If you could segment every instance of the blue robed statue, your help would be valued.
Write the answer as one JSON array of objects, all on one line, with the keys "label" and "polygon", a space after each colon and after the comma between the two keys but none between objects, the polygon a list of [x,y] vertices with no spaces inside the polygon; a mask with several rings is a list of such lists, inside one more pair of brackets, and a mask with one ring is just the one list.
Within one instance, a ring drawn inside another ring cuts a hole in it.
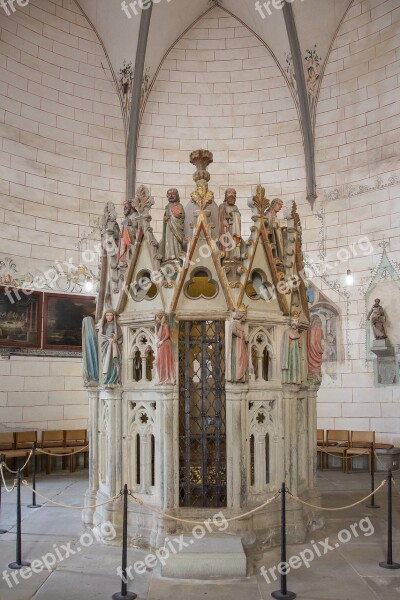
[{"label": "blue robed statue", "polygon": [[84,385],[88,387],[93,387],[98,385],[99,379],[98,356],[98,352],[97,335],[93,318],[89,316],[83,319],[82,326],[82,347],[83,369],[83,375]]}]

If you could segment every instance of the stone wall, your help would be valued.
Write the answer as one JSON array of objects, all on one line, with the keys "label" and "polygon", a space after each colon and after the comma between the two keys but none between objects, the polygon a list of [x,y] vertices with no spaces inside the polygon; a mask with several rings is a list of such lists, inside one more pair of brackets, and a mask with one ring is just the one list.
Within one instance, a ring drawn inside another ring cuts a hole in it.
[{"label": "stone wall", "polygon": [[[311,233],[307,249],[315,260],[322,252],[329,266],[326,279],[322,283],[326,294],[339,304],[342,312],[345,360],[340,367],[335,382],[326,376],[318,396],[319,427],[342,429],[376,430],[379,439],[400,442],[399,386],[374,387],[371,361],[366,362],[366,321],[365,293],[372,278],[371,270],[377,267],[382,255],[382,241],[384,237],[388,257],[394,265],[400,258],[400,171],[399,167],[400,135],[399,75],[400,71],[400,7],[396,1],[355,0],[340,29],[326,67],[317,108],[316,135],[317,182],[320,199],[317,206],[325,211],[318,216],[306,218],[306,230]],[[399,302],[399,288],[383,280],[376,290],[388,314],[389,336],[393,344],[400,343],[395,331],[395,307]],[[354,286],[346,288],[345,279],[347,268],[354,275]],[[327,282],[339,284],[339,293],[330,291]],[[370,240],[371,248],[359,241],[365,238]],[[348,304],[343,294],[350,293]]]},{"label": "stone wall", "polygon": [[292,96],[285,79],[270,52],[252,32],[219,7],[201,19],[176,43],[163,62],[146,104],[140,131],[137,170],[137,182],[149,185],[156,202],[153,212],[156,222],[155,231],[159,234],[168,186],[178,186],[184,205],[189,199],[194,187],[192,176],[195,169],[189,162],[189,155],[192,150],[203,147],[214,153],[214,164],[210,166],[211,179],[210,186],[218,203],[223,200],[225,188],[233,185],[237,190],[244,223],[250,223],[250,213],[246,203],[251,194],[253,186],[261,183],[267,186],[269,197],[293,198],[293,193],[305,190],[304,156],[299,121]]},{"label": "stone wall", "polygon": [[[0,261],[12,257],[15,267],[14,277],[23,278],[27,272],[35,275],[47,272],[55,262],[77,265],[82,262],[82,250],[86,248],[86,238],[98,238],[98,220],[108,199],[121,205],[125,190],[125,140],[119,99],[104,50],[95,32],[73,0],[30,0],[29,4],[8,16],[0,9]],[[32,427],[36,428],[81,427],[87,423],[87,396],[82,390],[80,359],[15,358],[0,361],[1,423],[7,427]],[[94,273],[97,267],[95,259],[90,266]],[[0,279],[6,272],[6,268],[0,268]],[[55,283],[53,291],[60,291]],[[80,289],[69,289],[76,294]]]}]

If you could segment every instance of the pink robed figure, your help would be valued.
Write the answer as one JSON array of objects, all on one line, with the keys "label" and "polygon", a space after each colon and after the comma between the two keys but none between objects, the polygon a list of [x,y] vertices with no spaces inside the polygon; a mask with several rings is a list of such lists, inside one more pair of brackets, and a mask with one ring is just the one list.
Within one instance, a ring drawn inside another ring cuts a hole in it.
[{"label": "pink robed figure", "polygon": [[307,348],[308,370],[309,375],[320,377],[321,375],[321,367],[324,351],[324,337],[321,319],[315,315],[311,322],[311,325],[307,337]]},{"label": "pink robed figure", "polygon": [[247,372],[248,358],[248,354],[246,334],[242,324],[245,319],[245,315],[237,312],[230,327],[227,343],[227,358],[226,380],[234,382],[239,382],[244,381]]},{"label": "pink robed figure", "polygon": [[156,366],[157,380],[156,385],[166,384],[170,384],[174,385],[176,380],[175,366],[175,362],[172,343],[170,337],[170,329],[167,321],[167,317],[165,313],[162,313],[156,316],[156,339],[157,343],[156,360]]}]

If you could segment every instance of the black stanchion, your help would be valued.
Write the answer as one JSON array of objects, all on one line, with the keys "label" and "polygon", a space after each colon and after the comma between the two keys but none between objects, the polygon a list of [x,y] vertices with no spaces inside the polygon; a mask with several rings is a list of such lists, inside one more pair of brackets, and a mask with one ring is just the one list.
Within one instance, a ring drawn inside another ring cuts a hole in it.
[{"label": "black stanchion", "polygon": [[[372,456],[371,457],[371,492],[375,492],[375,446],[373,442],[371,445]],[[380,508],[380,506],[375,504],[375,494],[373,493],[371,497],[370,502],[367,506],[369,508]]]},{"label": "black stanchion", "polygon": [[16,561],[11,563],[8,565],[10,569],[20,569],[25,566],[30,566],[30,562],[22,561],[21,556],[22,551],[21,538],[21,478],[22,480],[20,468],[17,472],[17,526],[16,549]]},{"label": "black stanchion", "polygon": [[392,553],[392,483],[393,477],[392,472],[390,469],[388,472],[388,485],[387,489],[388,499],[388,536],[387,557],[387,561],[380,562],[379,564],[382,568],[391,569],[400,569],[400,564],[393,562]]},{"label": "black stanchion", "polygon": [[123,533],[122,556],[122,568],[121,577],[122,581],[121,586],[121,592],[113,594],[112,599],[115,600],[133,600],[137,598],[137,594],[127,591],[127,523],[128,499],[128,489],[126,483],[123,490],[124,505],[123,510]]},{"label": "black stanchion", "polygon": [[[2,477],[0,473],[0,514],[1,514],[2,496]],[[8,532],[7,530],[0,528],[0,535]],[[0,455],[0,462],[2,463],[4,462],[3,455]]]},{"label": "black stanchion", "polygon": [[[283,571],[283,566],[286,562],[286,486],[284,481],[281,487],[281,566]],[[296,594],[287,590],[287,580],[286,569],[284,573],[281,572],[281,586],[280,590],[271,593],[272,597],[278,600],[293,600],[296,598]]]},{"label": "black stanchion", "polygon": [[32,495],[32,503],[26,506],[29,508],[38,508],[42,506],[42,505],[36,503],[36,473],[37,465],[36,444],[34,443],[32,444],[33,462],[33,466],[32,487],[33,488]]}]

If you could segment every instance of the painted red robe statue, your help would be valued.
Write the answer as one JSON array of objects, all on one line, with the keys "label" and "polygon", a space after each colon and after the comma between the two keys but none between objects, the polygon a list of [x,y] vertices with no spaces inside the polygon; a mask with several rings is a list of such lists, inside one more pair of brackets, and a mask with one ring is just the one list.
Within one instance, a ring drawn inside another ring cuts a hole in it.
[{"label": "painted red robe statue", "polygon": [[317,316],[312,319],[310,328],[307,335],[307,349],[308,371],[308,375],[312,377],[321,377],[321,367],[324,351],[324,342],[323,344],[324,337],[321,320],[318,316]]},{"label": "painted red robe statue", "polygon": [[170,337],[170,331],[166,314],[156,316],[156,338],[157,342],[156,361],[156,366],[157,380],[156,385],[169,384],[175,385],[176,375],[175,362],[172,343]]}]

